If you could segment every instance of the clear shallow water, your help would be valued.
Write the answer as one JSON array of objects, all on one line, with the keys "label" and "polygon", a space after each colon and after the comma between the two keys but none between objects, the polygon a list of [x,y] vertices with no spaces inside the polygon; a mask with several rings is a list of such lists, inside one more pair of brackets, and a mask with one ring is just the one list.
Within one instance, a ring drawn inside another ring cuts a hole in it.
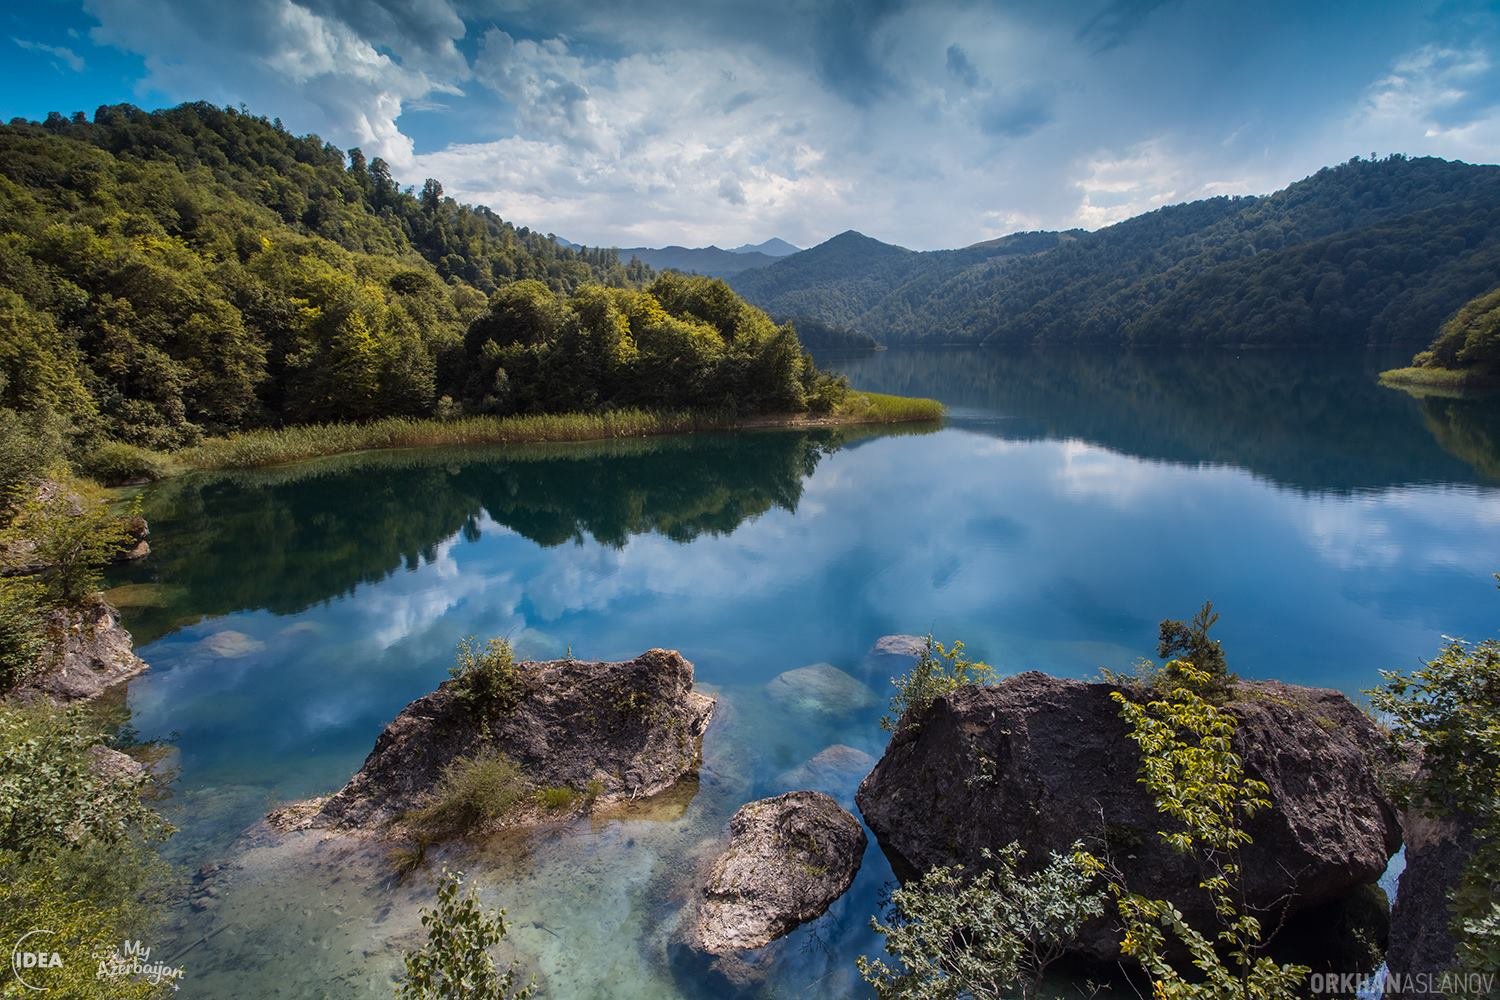
[{"label": "clear shallow water", "polygon": [[[686,874],[737,805],[798,785],[787,772],[832,743],[880,754],[879,714],[889,668],[866,655],[876,637],[898,631],[959,638],[1004,672],[1032,668],[1081,677],[1150,653],[1157,620],[1214,599],[1231,664],[1241,673],[1358,691],[1434,649],[1443,635],[1493,635],[1500,603],[1489,575],[1500,566],[1500,403],[1415,400],[1372,383],[1381,359],[1256,357],[1196,359],[890,352],[836,362],[860,387],[937,396],[953,408],[945,428],[925,434],[763,432],[585,446],[364,455],[249,475],[198,477],[161,484],[147,494],[154,556],[121,576],[119,597],[151,671],[130,686],[131,724],[142,739],[169,741],[177,777],[164,808],[181,829],[170,850],[188,868],[232,858],[210,910],[177,912],[160,950],[185,952],[188,997],[384,996],[431,888],[421,877],[392,888],[383,857],[305,838],[243,850],[235,840],[273,803],[334,790],[358,767],[384,723],[442,679],[461,635],[511,635],[522,655],[624,658],[657,644],[682,649],[722,706],[707,739],[702,785],[641,812],[508,839],[452,860],[473,872],[485,898],[509,909],[514,951],[558,997],[712,996],[711,990],[671,967],[666,947]],[[782,943],[772,987],[780,996],[859,996],[852,957],[877,947],[865,925],[891,872],[873,846],[853,890],[826,916]],[[769,700],[764,685],[780,672],[823,660],[854,674],[880,695],[874,708],[828,713],[789,710]]]}]

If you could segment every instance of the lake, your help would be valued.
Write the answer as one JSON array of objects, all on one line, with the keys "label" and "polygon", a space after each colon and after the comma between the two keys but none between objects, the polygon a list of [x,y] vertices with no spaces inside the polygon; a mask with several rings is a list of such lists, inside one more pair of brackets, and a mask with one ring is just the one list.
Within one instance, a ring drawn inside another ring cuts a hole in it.
[{"label": "lake", "polygon": [[[654,645],[681,649],[720,704],[699,784],[642,807],[453,852],[435,860],[468,870],[485,900],[509,910],[508,954],[536,973],[551,997],[705,997],[713,993],[671,963],[667,947],[689,870],[740,803],[799,786],[796,767],[831,744],[879,755],[889,669],[868,652],[888,632],[958,639],[1004,674],[1030,668],[1081,678],[1152,654],[1157,622],[1214,601],[1229,662],[1241,675],[1336,687],[1356,697],[1386,668],[1412,666],[1448,636],[1493,636],[1500,609],[1500,401],[1411,398],[1373,382],[1389,358],[1258,355],[1183,357],[892,351],[829,362],[862,388],[939,397],[951,407],[942,429],[748,432],[570,446],[401,452],[347,457],[254,473],[192,476],[157,484],[145,493],[153,556],[116,574],[116,596],[151,671],[129,685],[130,736],[163,743],[174,778],[161,808],[180,829],[168,852],[187,872],[228,861],[204,880],[214,895],[174,910],[153,958],[181,957],[187,997],[385,997],[431,890],[431,870],[395,885],[382,850],[240,835],[274,804],[336,790],[359,766],[385,722],[444,678],[462,636],[509,636],[522,656],[624,659]],[[862,995],[853,958],[879,948],[867,924],[893,876],[873,842],[853,888],[830,912],[782,941],[769,990],[808,998]],[[829,662],[870,685],[874,703],[857,709],[789,707],[767,697],[766,684],[783,670]]]}]

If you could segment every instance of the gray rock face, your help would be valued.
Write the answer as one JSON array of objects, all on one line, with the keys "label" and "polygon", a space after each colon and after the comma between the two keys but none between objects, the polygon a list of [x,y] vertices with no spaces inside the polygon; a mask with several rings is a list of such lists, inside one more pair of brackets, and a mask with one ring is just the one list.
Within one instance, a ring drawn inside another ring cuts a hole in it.
[{"label": "gray rock face", "polygon": [[147,664],[134,654],[130,633],[121,626],[118,611],[103,600],[96,600],[78,608],[53,610],[46,613],[43,625],[50,642],[37,673],[22,683],[13,694],[21,701],[48,700],[61,703],[94,698],[113,686],[138,675],[147,669]]},{"label": "gray rock face", "polygon": [[[946,863],[980,864],[982,851],[1017,841],[1033,859],[1064,851],[1078,838],[1097,853],[1107,851],[1133,891],[1174,901],[1192,923],[1204,928],[1212,919],[1197,873],[1156,834],[1168,826],[1148,792],[1138,784],[1139,755],[1106,685],[1056,679],[1033,671],[991,687],[967,687],[936,701],[915,726],[898,733],[857,793],[857,804],[902,879]],[[1270,908],[1286,897],[1294,911],[1340,898],[1379,878],[1401,841],[1395,812],[1379,788],[1374,764],[1384,748],[1379,732],[1369,719],[1338,692],[1266,682],[1240,685],[1229,708],[1240,718],[1235,740],[1250,775],[1269,784],[1272,807],[1253,818],[1247,829],[1254,839],[1241,857],[1249,903]],[[1117,958],[1118,934],[1103,920],[1087,930],[1077,951],[1101,961]]]},{"label": "gray rock face", "polygon": [[871,707],[878,699],[877,695],[863,682],[828,663],[818,663],[782,672],[767,684],[767,693],[776,702],[788,708],[808,714],[839,715]]},{"label": "gray rock face", "polygon": [[859,821],[828,796],[817,792],[797,791],[743,805],[729,821],[730,844],[713,862],[704,878],[688,933],[691,946],[711,956],[761,948],[822,913],[847,890],[859,868],[868,841]]},{"label": "gray rock face", "polygon": [[1395,904],[1391,914],[1390,945],[1385,959],[1391,972],[1406,975],[1437,974],[1452,968],[1456,958],[1456,946],[1450,930],[1451,912],[1447,894],[1455,887],[1475,848],[1472,822],[1444,818],[1440,820],[1409,811],[1406,816],[1406,867],[1399,880]]},{"label": "gray rock face", "polygon": [[651,649],[632,660],[618,663],[565,660],[518,663],[524,689],[514,707],[502,712],[487,712],[458,698],[452,680],[408,705],[383,731],[361,769],[309,819],[309,825],[375,830],[421,804],[450,762],[490,747],[513,759],[535,785],[581,789],[597,779],[603,800],[652,796],[698,770],[702,737],[712,713],[713,698],[693,691],[693,665],[674,650]]}]

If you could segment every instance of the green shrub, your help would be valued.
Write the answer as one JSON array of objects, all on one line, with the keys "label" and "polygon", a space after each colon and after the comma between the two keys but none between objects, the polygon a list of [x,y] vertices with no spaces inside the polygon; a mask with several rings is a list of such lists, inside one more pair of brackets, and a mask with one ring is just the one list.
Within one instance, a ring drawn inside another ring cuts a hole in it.
[{"label": "green shrub", "polygon": [[903,728],[914,728],[920,725],[920,717],[934,700],[966,685],[993,683],[994,670],[986,663],[970,661],[964,654],[964,644],[960,639],[947,649],[929,633],[924,649],[917,662],[907,674],[891,680],[897,690],[890,702],[890,713],[881,720],[881,727],[891,733]]},{"label": "green shrub", "polygon": [[101,741],[102,734],[79,715],[44,706],[22,709],[0,706],[0,851],[10,851],[23,858],[89,843],[111,845],[129,841],[166,837],[172,830],[140,799],[146,778],[101,774],[91,765],[90,748]]},{"label": "green shrub", "polygon": [[486,914],[473,890],[462,895],[463,874],[445,871],[438,893],[436,908],[424,909],[420,920],[427,933],[427,942],[420,948],[407,953],[404,959],[405,977],[395,991],[399,1000],[527,1000],[535,994],[534,980],[517,989],[518,972],[513,966],[499,973],[490,951],[507,936],[504,909]]},{"label": "green shrub", "polygon": [[1191,621],[1165,620],[1160,622],[1157,656],[1164,660],[1181,659],[1190,663],[1209,678],[1205,693],[1215,698],[1224,696],[1237,678],[1229,671],[1221,643],[1211,638],[1209,632],[1219,619],[1210,602],[1205,602]]},{"label": "green shrub", "polygon": [[1014,842],[994,857],[986,852],[987,868],[972,876],[960,866],[935,868],[892,893],[890,923],[871,919],[872,928],[884,936],[886,950],[899,964],[894,969],[881,960],[858,959],[859,972],[882,1000],[999,1000],[1017,995],[1032,1000],[1048,967],[1061,958],[1087,921],[1103,915],[1107,896],[1099,880],[1103,865],[1076,843],[1069,855],[1054,854],[1047,866],[1024,876],[1018,870],[1025,855]]},{"label": "green shrub", "polygon": [[12,520],[0,537],[26,554],[25,559],[42,567],[37,576],[52,602],[73,607],[100,588],[102,568],[132,541],[128,523],[139,517],[138,505],[127,520],[113,514],[104,500],[82,495],[64,487],[44,490],[21,486],[13,495]]},{"label": "green shrub", "polygon": [[1490,639],[1474,645],[1452,638],[1434,659],[1412,673],[1384,671],[1385,685],[1368,693],[1374,706],[1393,720],[1392,744],[1398,756],[1419,759],[1422,767],[1395,770],[1408,777],[1395,781],[1398,800],[1422,813],[1440,817],[1468,817],[1474,822],[1475,847],[1450,897],[1451,927],[1460,968],[1466,972],[1500,968],[1500,901],[1494,889],[1500,882],[1500,797],[1497,793],[1497,777],[1500,773],[1500,640]]},{"label": "green shrub", "polygon": [[523,690],[523,678],[516,665],[509,641],[503,638],[491,638],[481,648],[473,635],[461,640],[456,655],[456,664],[450,669],[455,695],[467,703],[484,711],[503,712],[513,707]]},{"label": "green shrub", "polygon": [[76,463],[82,473],[110,486],[145,481],[154,481],[165,477],[170,471],[170,465],[164,457],[147,449],[121,442],[107,442],[89,449],[78,458]]},{"label": "green shrub", "polygon": [[11,409],[0,407],[0,503],[13,496],[18,488],[32,485],[58,470],[63,464],[67,425],[62,419],[45,413],[19,413]]},{"label": "green shrub", "polygon": [[560,811],[570,809],[584,796],[574,789],[563,786],[554,786],[540,789],[536,794],[538,804],[543,808],[549,811]]},{"label": "green shrub", "polygon": [[0,577],[0,695],[5,693],[27,678],[36,668],[47,647],[46,639],[41,622],[45,602],[41,587],[32,580]]},{"label": "green shrub", "polygon": [[[1195,859],[1201,867],[1199,889],[1207,894],[1219,921],[1210,934],[1188,924],[1174,901],[1143,897],[1117,882],[1113,887],[1125,929],[1120,951],[1138,963],[1149,979],[1152,995],[1163,1000],[1217,1000],[1228,997],[1259,1000],[1295,1000],[1310,969],[1277,963],[1262,953],[1264,941],[1260,920],[1245,902],[1239,856],[1251,839],[1244,826],[1249,818],[1270,805],[1268,785],[1246,775],[1241,757],[1232,749],[1236,717],[1213,703],[1222,678],[1186,660],[1172,660],[1162,670],[1153,700],[1141,705],[1119,691],[1111,693],[1141,753],[1140,781],[1153,795],[1158,810],[1175,827],[1158,834],[1172,850]],[[1206,605],[1196,633],[1203,637],[1212,621],[1211,609]],[[1170,630],[1163,624],[1164,645]]]},{"label": "green shrub", "polygon": [[488,748],[472,757],[455,759],[445,768],[428,801],[407,815],[406,820],[420,836],[424,834],[435,838],[456,835],[501,819],[531,793],[523,771],[515,762],[497,751]]}]

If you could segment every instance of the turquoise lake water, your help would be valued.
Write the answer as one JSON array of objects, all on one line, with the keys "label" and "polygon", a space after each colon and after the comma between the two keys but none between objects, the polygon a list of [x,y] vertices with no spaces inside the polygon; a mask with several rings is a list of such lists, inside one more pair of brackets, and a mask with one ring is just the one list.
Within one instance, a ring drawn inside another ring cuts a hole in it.
[{"label": "turquoise lake water", "polygon": [[[940,430],[742,433],[577,446],[405,452],[343,458],[254,474],[188,477],[146,491],[154,555],[119,575],[117,596],[151,671],[130,685],[127,701],[136,738],[164,741],[174,777],[162,808],[180,828],[169,852],[187,871],[223,861],[207,909],[177,909],[158,949],[188,967],[184,997],[385,997],[432,883],[422,875],[393,886],[383,853],[295,837],[286,842],[240,836],[273,804],[335,790],[359,766],[385,722],[443,678],[464,635],[508,635],[525,657],[627,658],[652,645],[681,649],[720,702],[699,785],[637,811],[506,838],[445,859],[471,872],[485,899],[510,911],[509,950],[557,997],[699,997],[713,994],[667,958],[685,878],[738,804],[800,785],[794,768],[835,743],[879,756],[889,667],[867,655],[882,634],[934,632],[1007,672],[1033,668],[1080,678],[1151,653],[1158,619],[1186,616],[1212,598],[1231,666],[1243,675],[1337,687],[1355,696],[1388,667],[1410,667],[1448,635],[1482,638],[1500,630],[1500,401],[1414,399],[1372,381],[1386,357],[1094,357],[897,351],[829,362],[863,388],[940,397],[951,414]],[[852,959],[879,946],[865,926],[892,874],[873,845],[852,891],[827,914],[778,945],[768,996],[861,996]],[[781,671],[826,661],[871,686],[873,705],[817,710],[774,703],[764,686]]]}]

